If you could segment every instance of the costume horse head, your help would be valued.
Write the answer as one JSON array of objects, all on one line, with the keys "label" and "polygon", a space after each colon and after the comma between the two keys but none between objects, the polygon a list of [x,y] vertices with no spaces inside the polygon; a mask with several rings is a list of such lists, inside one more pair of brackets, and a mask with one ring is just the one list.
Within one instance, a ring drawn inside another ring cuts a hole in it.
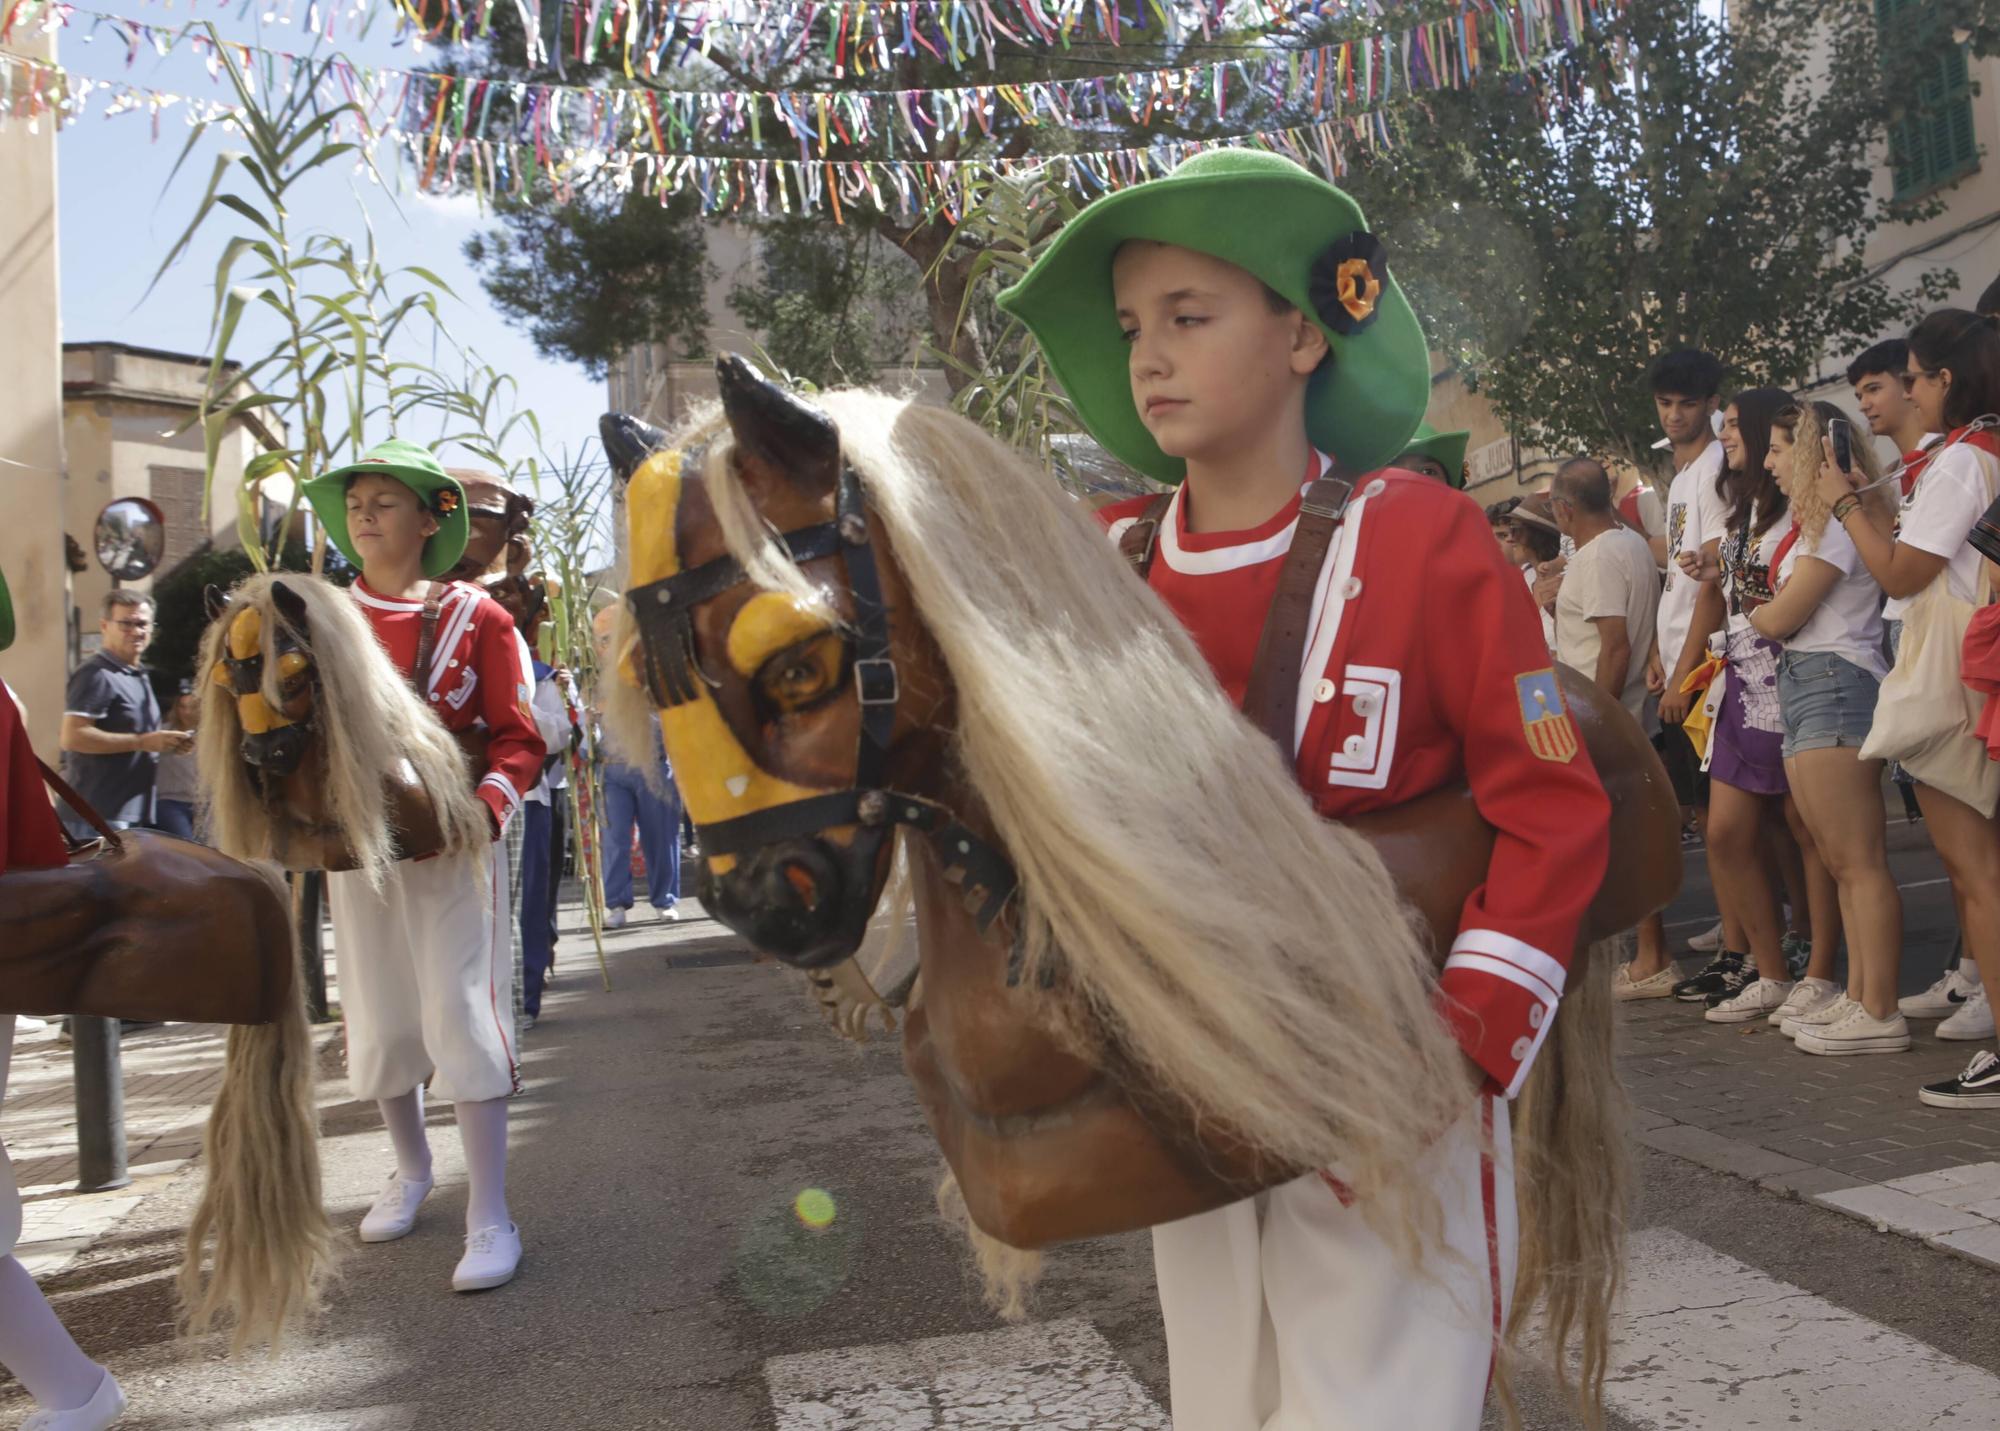
[{"label": "costume horse head", "polygon": [[[911,863],[921,968],[904,1027],[905,1061],[952,1171],[940,1201],[963,1208],[995,1302],[1016,1310],[1033,1262],[1016,1250],[1161,1223],[1234,1201],[1303,1171],[1335,1164],[1376,1226],[1420,1260],[1438,1208],[1416,1171],[1428,1143],[1462,1114],[1471,1094],[1459,1053],[1438,1016],[1430,923],[1452,930],[1492,841],[1462,792],[1403,808],[1370,837],[1317,817],[1277,751],[1219,690],[1192,641],[1053,482],[955,414],[864,392],[832,393],[810,408],[725,359],[720,412],[673,440],[618,414],[601,425],[613,466],[627,477],[631,586],[616,648],[630,684],[606,700],[616,737],[641,749],[655,715],[708,859],[704,904],[759,948],[807,970],[846,969],[888,875],[897,830]],[[1601,1379],[1618,1250],[1620,1144],[1609,1045],[1609,959],[1598,953],[1583,962],[1515,1113],[1523,1233],[1515,1312],[1546,1303],[1559,1349],[1581,1325],[1587,1382]],[[1621,891],[1593,916],[1600,931],[1624,929],[1672,892],[1630,865],[1673,848],[1674,821],[1642,737],[1572,691],[1594,759],[1644,833],[1615,835]]]},{"label": "costume horse head", "polygon": [[207,672],[197,758],[218,846],[244,858],[272,858],[289,869],[364,869],[374,878],[397,858],[480,845],[488,839],[486,817],[471,792],[462,751],[394,668],[349,594],[318,578],[287,573],[250,576],[224,598],[212,588],[200,663]]}]

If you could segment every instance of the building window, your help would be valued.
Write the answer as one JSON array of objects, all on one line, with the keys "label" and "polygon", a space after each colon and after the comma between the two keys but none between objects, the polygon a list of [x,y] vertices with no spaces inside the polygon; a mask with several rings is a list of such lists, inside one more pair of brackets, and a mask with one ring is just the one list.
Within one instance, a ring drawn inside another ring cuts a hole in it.
[{"label": "building window", "polygon": [[[1971,87],[1966,47],[1946,40],[1929,60],[1926,76],[1918,84],[1911,113],[1891,125],[1889,137],[1894,201],[1910,201],[1952,181],[1979,167]],[[1876,0],[1877,21],[1885,31],[1893,24],[1921,23],[1922,0]]]},{"label": "building window", "polygon": [[199,548],[207,538],[202,509],[206,483],[203,469],[154,465],[150,467],[150,495],[165,519],[165,546],[159,569],[161,573],[169,572]]}]

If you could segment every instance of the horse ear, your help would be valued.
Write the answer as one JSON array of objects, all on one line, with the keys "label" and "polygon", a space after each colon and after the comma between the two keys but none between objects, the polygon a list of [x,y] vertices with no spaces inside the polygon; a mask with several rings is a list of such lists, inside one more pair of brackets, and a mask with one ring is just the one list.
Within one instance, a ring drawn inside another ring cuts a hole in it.
[{"label": "horse ear", "polygon": [[212,623],[226,610],[229,603],[228,593],[221,586],[211,583],[205,586],[203,594],[204,609],[207,620]]},{"label": "horse ear", "polygon": [[273,581],[270,590],[274,604],[285,621],[302,641],[310,640],[310,626],[308,609],[304,600],[298,593],[281,581]]},{"label": "horse ear", "polygon": [[840,441],[837,427],[824,412],[760,377],[741,356],[729,355],[718,360],[718,382],[724,413],[740,448],[811,494],[832,492],[840,473]]},{"label": "horse ear", "polygon": [[647,457],[666,444],[666,434],[657,427],[629,414],[612,412],[601,415],[599,422],[599,435],[611,468],[621,483],[627,482]]}]

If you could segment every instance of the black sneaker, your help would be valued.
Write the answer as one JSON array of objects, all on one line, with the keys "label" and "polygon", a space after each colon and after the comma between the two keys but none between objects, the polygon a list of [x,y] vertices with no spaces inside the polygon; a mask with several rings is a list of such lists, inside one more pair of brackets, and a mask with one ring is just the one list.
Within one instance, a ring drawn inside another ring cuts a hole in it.
[{"label": "black sneaker", "polygon": [[[1685,1002],[1705,1002],[1711,994],[1717,993],[1729,987],[1732,993],[1740,990],[1746,980],[1741,978],[1747,958],[1743,953],[1723,950],[1697,974],[1675,985],[1673,995],[1675,999]],[[1733,986],[1727,985],[1725,981],[1732,974],[1739,976]]]},{"label": "black sneaker", "polygon": [[1760,977],[1756,968],[1747,959],[1734,968],[1721,973],[1722,987],[1707,996],[1704,1001],[1708,1008],[1712,1009],[1733,998]]},{"label": "black sneaker", "polygon": [[2000,1058],[1990,1051],[1982,1050],[1974,1055],[1965,1070],[1953,1079],[1925,1086],[1920,1091],[1920,1100],[1927,1105],[1950,1108],[2000,1108]]}]

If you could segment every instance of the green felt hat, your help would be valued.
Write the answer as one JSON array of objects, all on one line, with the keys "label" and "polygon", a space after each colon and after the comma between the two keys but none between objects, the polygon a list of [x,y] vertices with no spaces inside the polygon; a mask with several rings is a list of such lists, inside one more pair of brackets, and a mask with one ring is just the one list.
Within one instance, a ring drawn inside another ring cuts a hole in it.
[{"label": "green felt hat", "polygon": [[1164,177],[1100,198],[1069,223],[1024,278],[1000,296],[1000,306],[1026,323],[1089,432],[1123,464],[1163,482],[1180,482],[1186,463],[1163,452],[1147,430],[1131,397],[1127,349],[1113,296],[1112,263],[1121,244],[1142,239],[1191,249],[1242,267],[1318,323],[1334,356],[1307,388],[1307,431],[1314,444],[1357,473],[1384,465],[1405,449],[1431,395],[1429,359],[1422,331],[1358,205],[1345,193],[1283,156],[1256,150],[1220,149],[1196,154]]},{"label": "green felt hat", "polygon": [[335,546],[357,569],[363,564],[348,533],[345,498],[351,480],[362,475],[390,476],[410,487],[438,520],[440,528],[424,545],[423,571],[427,577],[440,578],[457,563],[468,541],[469,525],[466,498],[460,482],[445,471],[430,452],[418,444],[395,439],[378,444],[357,461],[332,470],[306,483],[303,491]]},{"label": "green felt hat", "polygon": [[15,617],[9,588],[6,581],[4,571],[0,571],[0,651],[4,651],[13,644],[16,634]]},{"label": "green felt hat", "polygon": [[1444,467],[1450,483],[1454,488],[1463,489],[1466,480],[1465,461],[1469,431],[1439,432],[1427,422],[1422,422],[1399,455],[1418,455],[1430,457]]}]

